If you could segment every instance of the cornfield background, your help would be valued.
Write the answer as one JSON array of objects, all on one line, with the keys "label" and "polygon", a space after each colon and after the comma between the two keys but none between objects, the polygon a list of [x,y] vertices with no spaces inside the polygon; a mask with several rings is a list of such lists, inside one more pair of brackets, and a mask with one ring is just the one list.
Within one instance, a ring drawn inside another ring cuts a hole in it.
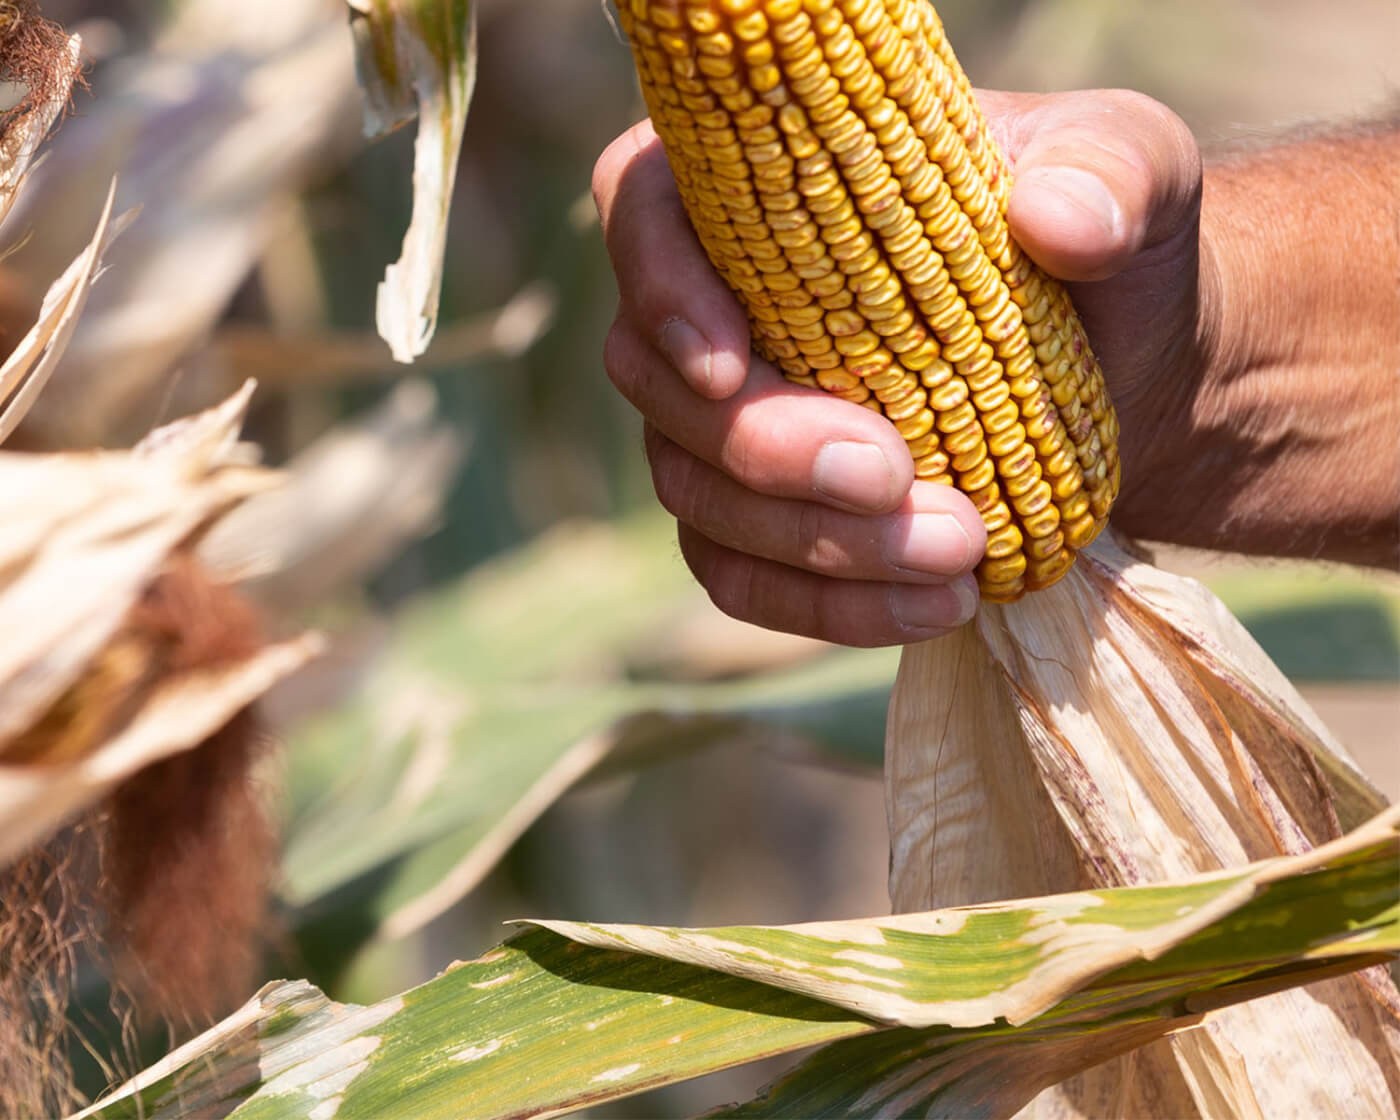
[{"label": "cornfield background", "polygon": [[[438,342],[409,374],[371,335],[374,288],[409,219],[411,134],[365,145],[341,4],[331,1],[47,0],[44,13],[82,34],[95,63],[45,172],[60,189],[34,192],[20,218],[37,232],[7,260],[16,316],[87,237],[112,170],[152,190],[142,221],[168,252],[142,276],[170,331],[153,343],[122,318],[124,247],[114,248],[84,334],[15,443],[27,450],[126,444],[158,422],[219,399],[250,375],[261,381],[246,432],[277,463],[297,464],[302,510],[348,503],[331,536],[259,543],[291,559],[257,593],[281,631],[315,624],[332,636],[331,654],[277,690],[269,705],[287,751],[270,783],[282,789],[287,837],[280,936],[265,976],[303,975],[336,1000],[372,1003],[500,941],[502,920],[528,915],[687,926],[810,921],[886,912],[887,845],[878,760],[892,654],[862,655],[833,703],[785,727],[720,718],[630,737],[645,767],[615,761],[548,805],[609,743],[565,753],[573,732],[680,695],[771,710],[768,675],[793,669],[805,701],[821,694],[825,651],[811,642],[748,633],[717,615],[689,582],[649,492],[636,421],[607,385],[599,359],[614,292],[586,188],[593,158],[640,110],[627,53],[598,4],[582,0],[500,0],[480,3],[480,73],[454,200]],[[1400,86],[1400,11],[1391,0],[1024,0],[943,1],[938,8],[975,82],[1018,90],[1120,85],[1144,90],[1177,109],[1208,148],[1296,124],[1379,112]],[[1400,799],[1400,584],[1387,576],[1169,554],[1163,565],[1202,577],[1226,600],[1393,800]],[[777,1068],[759,1064],[609,1106],[595,1116],[681,1115],[752,1094]],[[279,124],[251,114],[252,142],[229,123],[274,85],[293,107]],[[243,208],[184,170],[193,151],[259,201]],[[111,1038],[129,1073],[164,1050],[164,1041]],[[464,720],[501,766],[443,743]],[[492,798],[537,804],[483,837]],[[357,805],[383,826],[376,836],[346,836]],[[261,143],[278,152],[262,179],[245,172]],[[495,710],[493,695],[532,689],[539,699]],[[81,1069],[85,1091],[99,1092],[111,1071]],[[424,791],[455,790],[451,806]]]}]

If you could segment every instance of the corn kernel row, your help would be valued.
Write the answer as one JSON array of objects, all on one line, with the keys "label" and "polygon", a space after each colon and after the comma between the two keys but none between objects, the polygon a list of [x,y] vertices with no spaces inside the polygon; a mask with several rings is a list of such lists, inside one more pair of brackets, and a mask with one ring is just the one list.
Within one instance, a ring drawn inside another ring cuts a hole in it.
[{"label": "corn kernel row", "polygon": [[1009,236],[1005,218],[1011,178],[931,5],[915,0],[622,0],[619,15],[631,41],[645,97],[702,247],[747,308],[756,349],[793,379],[883,412],[906,439],[921,478],[956,486],[969,496],[986,522],[990,544],[977,573],[984,598],[1006,602],[1058,580],[1104,525],[1118,486],[1117,426],[1100,371],[1064,287],[1038,270]]}]

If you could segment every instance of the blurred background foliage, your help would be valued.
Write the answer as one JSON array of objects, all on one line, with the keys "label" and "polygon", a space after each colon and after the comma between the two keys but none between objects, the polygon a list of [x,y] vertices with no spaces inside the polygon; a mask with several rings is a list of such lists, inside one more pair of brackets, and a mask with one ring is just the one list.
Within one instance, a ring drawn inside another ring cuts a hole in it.
[{"label": "blurred background foliage", "polygon": [[[109,320],[58,376],[22,440],[30,447],[120,442],[252,375],[262,382],[248,432],[274,462],[296,462],[328,434],[374,444],[381,456],[361,486],[335,460],[304,494],[306,511],[357,493],[355,533],[311,542],[293,575],[264,583],[260,595],[277,629],[319,624],[335,638],[332,655],[278,694],[272,706],[290,748],[271,784],[286,791],[288,830],[284,919],[269,974],[306,976],[337,1000],[378,1000],[500,940],[503,917],[533,915],[664,924],[773,923],[874,914],[885,909],[886,842],[878,761],[883,704],[896,660],[891,653],[839,654],[723,621],[690,583],[651,495],[636,419],[606,383],[599,355],[616,296],[587,189],[593,159],[641,110],[626,51],[597,0],[484,0],[480,5],[480,71],[453,207],[439,340],[413,371],[394,365],[372,334],[374,287],[398,248],[411,206],[411,127],[369,147],[359,141],[348,32],[337,0],[45,0],[45,13],[83,33],[94,64],[59,146],[143,80],[176,108],[150,116],[122,171],[157,192],[180,168],[160,169],[163,154],[226,143],[237,114],[199,118],[193,88],[252,103],[260,58],[296,54],[320,34],[341,36],[343,50],[281,94],[307,116],[304,158],[265,157],[277,181],[218,256],[200,246],[198,223],[237,209],[211,187],[206,208],[162,227],[147,253],[177,277],[154,287],[164,315],[178,322],[185,302],[213,307],[167,348],[141,351],[142,383],[111,383],[131,367],[110,356],[134,336]],[[1152,93],[1182,114],[1208,148],[1305,122],[1377,113],[1400,85],[1400,8],[1391,0],[946,0],[938,7],[974,82],[1016,90],[1122,85]],[[1224,596],[1393,798],[1400,794],[1400,596],[1387,576],[1169,554],[1162,562],[1203,577]],[[746,1094],[773,1070],[751,1069],[614,1106],[609,1116],[672,1114]],[[8,263],[38,293],[52,249],[39,237]],[[104,188],[102,162],[74,141],[53,163]],[[117,303],[137,268],[116,252],[101,287]],[[664,713],[610,734],[611,721],[634,712]],[[550,807],[553,798],[605,757],[614,760]],[[177,212],[156,198],[142,222]],[[164,258],[188,235],[191,256]],[[72,214],[73,231],[90,230],[88,214]]]}]

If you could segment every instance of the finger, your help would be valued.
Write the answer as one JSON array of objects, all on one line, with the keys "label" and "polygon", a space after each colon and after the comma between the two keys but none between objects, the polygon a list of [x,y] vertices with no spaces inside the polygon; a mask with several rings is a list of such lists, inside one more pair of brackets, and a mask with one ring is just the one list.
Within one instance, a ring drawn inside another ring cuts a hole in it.
[{"label": "finger", "polygon": [[701,400],[668,371],[662,359],[624,319],[615,323],[605,345],[604,364],[618,389],[661,433],[747,488],[769,496],[814,501],[859,513],[884,513],[899,507],[914,480],[914,467],[906,445],[891,423],[872,411],[830,395],[787,383],[774,367],[756,358],[742,390],[723,400]]},{"label": "finger", "polygon": [[647,120],[622,135],[605,150],[594,168],[593,188],[624,311],[656,349],[667,356],[691,388],[707,397],[724,398],[736,392],[745,380],[751,347],[747,322],[738,302],[708,260],[688,220],[661,144]]},{"label": "finger", "polygon": [[966,575],[949,584],[924,585],[843,580],[826,577],[725,548],[682,523],[679,532],[681,550],[691,570],[718,607],[730,616],[768,628],[852,646],[877,646],[909,643],[939,636],[968,622],[978,607],[976,580]]},{"label": "finger", "polygon": [[1144,95],[1119,89],[1050,95],[978,94],[1013,162],[1015,184],[1007,216],[1013,234],[1039,264],[1052,274],[1070,281],[1097,281],[1117,274],[1143,253],[1194,227],[1200,201],[1201,163],[1198,148],[1187,126],[1166,107]]},{"label": "finger", "polygon": [[815,503],[768,497],[747,489],[666,438],[654,428],[648,427],[646,443],[657,495],[664,507],[675,517],[719,545],[834,578],[897,582],[946,582],[971,571],[985,550],[985,525],[968,498],[950,487],[919,482],[897,512],[883,517],[858,516]]}]

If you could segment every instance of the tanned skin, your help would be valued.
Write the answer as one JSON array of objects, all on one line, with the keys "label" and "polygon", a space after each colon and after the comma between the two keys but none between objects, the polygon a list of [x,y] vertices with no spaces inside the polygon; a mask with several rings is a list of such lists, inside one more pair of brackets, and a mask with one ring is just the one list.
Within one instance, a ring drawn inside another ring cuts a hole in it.
[{"label": "tanned skin", "polygon": [[[1017,177],[1008,217],[1017,238],[1046,270],[1067,281],[1107,375],[1121,422],[1124,484],[1112,523],[1133,537],[1260,555],[1318,558],[1388,568],[1400,567],[1400,122],[1294,138],[1205,161],[1185,124],[1158,102],[1121,90],[1053,95],[980,94]],[[595,168],[594,190],[620,289],[619,311],[604,352],[608,375],[646,420],[646,446],[659,499],[678,520],[681,548],[690,567],[722,610],[747,621],[852,645],[900,644],[932,637],[966,621],[977,607],[972,571],[986,542],[979,516],[962,494],[914,479],[909,455],[892,425],[865,409],[785,383],[773,367],[751,355],[743,312],[706,260],[688,225],[658,141],[645,121],[614,141]]]}]

